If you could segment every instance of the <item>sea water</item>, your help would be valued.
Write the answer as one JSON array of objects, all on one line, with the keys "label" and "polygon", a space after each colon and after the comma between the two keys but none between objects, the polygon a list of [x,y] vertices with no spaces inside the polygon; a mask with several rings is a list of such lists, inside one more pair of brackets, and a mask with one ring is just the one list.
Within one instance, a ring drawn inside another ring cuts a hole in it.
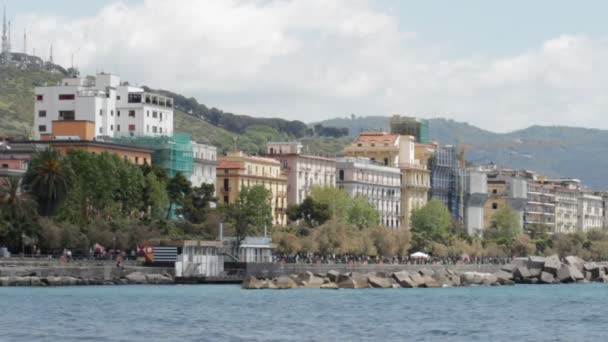
[{"label": "sea water", "polygon": [[242,290],[237,286],[226,285],[210,286],[104,286],[37,288],[0,288],[0,341],[248,341],[606,341],[608,324],[608,286],[603,284],[579,284],[575,285],[523,285],[496,287],[468,287],[427,289],[291,290]]}]

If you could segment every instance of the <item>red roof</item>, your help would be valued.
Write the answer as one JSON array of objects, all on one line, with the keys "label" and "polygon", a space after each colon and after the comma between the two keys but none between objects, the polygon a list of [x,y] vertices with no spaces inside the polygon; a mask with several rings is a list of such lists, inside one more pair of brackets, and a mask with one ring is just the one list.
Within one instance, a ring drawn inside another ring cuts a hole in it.
[{"label": "red roof", "polygon": [[361,133],[357,140],[357,142],[388,142],[395,143],[399,136],[398,134],[391,134],[380,132],[372,132],[368,133]]},{"label": "red roof", "polygon": [[242,168],[241,164],[236,162],[228,161],[222,160],[224,161],[220,161],[217,167],[219,169],[240,169]]}]

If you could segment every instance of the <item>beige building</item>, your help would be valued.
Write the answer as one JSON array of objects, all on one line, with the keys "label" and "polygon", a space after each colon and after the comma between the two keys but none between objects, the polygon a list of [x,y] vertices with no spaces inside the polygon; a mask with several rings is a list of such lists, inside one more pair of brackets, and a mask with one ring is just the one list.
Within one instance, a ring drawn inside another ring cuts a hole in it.
[{"label": "beige building", "polygon": [[333,159],[303,154],[302,151],[302,145],[298,142],[269,142],[267,145],[267,157],[275,159],[280,162],[282,169],[287,175],[287,201],[288,205],[299,205],[306,197],[310,196],[313,187],[335,187],[336,183],[336,161]]},{"label": "beige building", "polygon": [[361,134],[356,141],[344,150],[345,156],[369,158],[384,165],[399,168],[401,172],[401,228],[410,229],[410,216],[413,209],[423,207],[428,202],[430,187],[430,171],[428,167],[428,162],[434,150],[432,145],[415,143],[415,137],[379,132],[367,132]]},{"label": "beige building", "polygon": [[274,159],[254,156],[249,156],[240,151],[229,152],[225,157],[219,158],[219,163],[217,169],[217,182],[216,189],[220,203],[226,204],[235,202],[243,188],[257,185],[261,185],[272,192],[271,204],[273,217],[273,224],[279,226],[284,226],[287,221],[286,215],[287,201],[287,176],[282,170],[280,162]]}]

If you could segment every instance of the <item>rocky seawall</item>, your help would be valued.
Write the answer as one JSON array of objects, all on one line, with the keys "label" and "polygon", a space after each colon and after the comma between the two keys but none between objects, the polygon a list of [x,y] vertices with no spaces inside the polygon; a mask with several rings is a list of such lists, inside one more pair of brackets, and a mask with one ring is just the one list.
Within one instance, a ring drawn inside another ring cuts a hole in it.
[{"label": "rocky seawall", "polygon": [[128,266],[124,267],[116,267],[115,265],[95,262],[82,262],[71,264],[64,264],[56,262],[41,263],[16,260],[4,261],[0,264],[0,286],[63,286],[86,285],[113,285],[136,284],[174,284],[173,268]]},{"label": "rocky seawall", "polygon": [[517,283],[528,284],[552,284],[595,281],[608,282],[607,267],[593,262],[586,262],[580,258],[573,256],[569,256],[561,259],[556,255],[548,257],[539,257],[517,258],[497,271],[492,273],[488,272],[460,271],[447,267],[437,268],[423,268],[417,271],[402,270],[391,272],[378,271],[366,273],[354,272],[343,273],[333,270],[323,273],[306,272],[267,279],[260,279],[249,275],[242,284],[243,289],[285,289],[308,288],[335,289],[386,288],[427,288],[483,285],[488,286],[513,285]]},{"label": "rocky seawall", "polygon": [[30,276],[14,276],[0,277],[0,286],[73,286],[96,285],[116,285],[139,284],[170,285],[175,283],[173,277],[168,274],[164,274],[133,272],[122,278],[105,280],[100,278],[78,278],[70,276],[50,276],[46,277]]}]

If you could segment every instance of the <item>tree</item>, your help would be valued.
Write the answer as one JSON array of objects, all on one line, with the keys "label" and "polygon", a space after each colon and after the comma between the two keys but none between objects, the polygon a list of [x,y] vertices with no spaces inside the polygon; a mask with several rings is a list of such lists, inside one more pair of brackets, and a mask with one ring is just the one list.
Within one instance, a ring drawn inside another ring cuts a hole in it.
[{"label": "tree", "polygon": [[356,226],[360,229],[380,224],[380,215],[377,209],[370,203],[366,197],[360,196],[355,196],[350,202],[347,213],[347,222]]},{"label": "tree", "polygon": [[446,243],[449,237],[449,232],[452,222],[451,215],[448,209],[441,201],[435,200],[431,200],[423,207],[413,211],[411,216],[414,247],[421,250],[430,251],[431,242]]},{"label": "tree", "polygon": [[0,223],[3,227],[0,227],[0,240],[12,249],[17,250],[23,245],[26,239],[29,241],[37,240],[39,234],[38,215],[37,217],[36,203],[25,193],[21,192],[21,182],[19,178],[15,177],[9,177],[7,178],[0,178]]},{"label": "tree", "polygon": [[271,202],[272,195],[270,191],[263,186],[259,185],[242,188],[236,201],[224,207],[224,215],[227,222],[231,223],[234,228],[238,244],[245,237],[251,233],[256,228],[262,228],[272,226],[273,220]]},{"label": "tree", "polygon": [[338,188],[324,187],[312,187],[311,196],[314,201],[328,207],[331,219],[338,221],[340,220],[345,221],[347,218],[348,208],[349,208],[351,199],[348,194],[343,190]]},{"label": "tree", "polygon": [[66,167],[62,157],[58,151],[52,149],[48,149],[35,154],[29,164],[28,169],[23,178],[24,186],[35,198],[38,204],[38,212],[44,216],[50,216],[54,214],[58,206],[65,197],[68,191],[68,184],[70,176],[70,170]]},{"label": "tree", "polygon": [[181,211],[186,219],[191,222],[197,224],[204,222],[209,211],[211,202],[215,201],[214,193],[215,191],[213,184],[203,184],[199,187],[194,187],[191,192],[187,196],[184,205]]},{"label": "tree", "polygon": [[296,221],[302,219],[306,222],[309,227],[314,227],[320,225],[324,223],[331,218],[329,207],[326,203],[321,203],[314,200],[310,197],[306,197],[302,203],[298,206],[290,206],[288,209],[288,216],[291,221]]},{"label": "tree", "polygon": [[514,240],[511,248],[513,256],[518,256],[523,257],[535,254],[536,250],[536,246],[531,240],[529,236],[524,234],[519,234]]},{"label": "tree", "polygon": [[498,210],[497,210],[493,217],[491,227],[487,228],[484,234],[486,238],[495,240],[500,244],[507,246],[510,246],[513,240],[521,231],[519,214],[509,206],[506,206]]},{"label": "tree", "polygon": [[168,195],[166,189],[166,184],[158,178],[154,172],[150,172],[145,176],[144,187],[142,193],[142,209],[145,218],[154,219],[160,219],[166,217],[165,211],[167,210],[169,201]]},{"label": "tree", "polygon": [[175,176],[170,179],[167,185],[167,190],[169,201],[169,206],[167,214],[167,218],[168,220],[175,206],[183,206],[186,196],[190,193],[191,189],[191,183],[182,173],[178,172]]}]

